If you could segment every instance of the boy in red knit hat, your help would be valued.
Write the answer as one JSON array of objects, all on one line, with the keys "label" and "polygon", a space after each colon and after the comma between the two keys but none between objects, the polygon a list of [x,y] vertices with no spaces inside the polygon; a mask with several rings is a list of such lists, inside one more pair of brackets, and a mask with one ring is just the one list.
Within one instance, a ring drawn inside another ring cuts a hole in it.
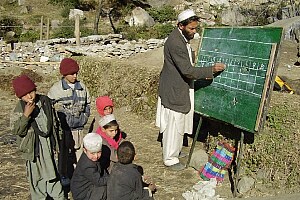
[{"label": "boy in red knit hat", "polygon": [[68,185],[73,172],[72,165],[74,168],[82,153],[83,143],[83,129],[88,120],[88,118],[90,115],[90,96],[87,88],[83,82],[78,80],[77,78],[79,70],[79,65],[74,59],[70,58],[64,58],[60,64],[60,72],[63,77],[51,87],[48,93],[49,98],[53,100],[54,106],[60,121],[62,132],[63,132],[61,141],[60,142],[59,171],[62,177],[62,181],[63,185]]},{"label": "boy in red knit hat", "polygon": [[18,102],[11,116],[10,121],[11,127],[13,134],[17,135],[17,139],[18,147],[21,153],[21,155],[26,161],[27,178],[28,178],[31,196],[31,199],[45,199],[49,197],[56,199],[65,199],[64,195],[57,171],[54,156],[55,152],[57,152],[58,142],[57,140],[58,136],[54,128],[56,123],[54,122],[53,111],[51,101],[47,96],[36,94],[36,86],[32,80],[25,75],[21,75],[13,80],[12,84],[16,95],[20,99]]}]

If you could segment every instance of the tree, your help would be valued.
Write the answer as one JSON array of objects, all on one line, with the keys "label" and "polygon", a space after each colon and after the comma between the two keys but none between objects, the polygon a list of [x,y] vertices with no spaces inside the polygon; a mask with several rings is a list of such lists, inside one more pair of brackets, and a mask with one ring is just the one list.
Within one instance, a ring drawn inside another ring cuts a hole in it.
[{"label": "tree", "polygon": [[98,3],[98,5],[95,17],[94,26],[94,34],[98,34],[99,21],[101,16],[102,10],[102,6],[103,0],[99,0]]},{"label": "tree", "polygon": [[[133,8],[138,6],[144,8],[149,7],[149,6],[146,2],[146,0],[98,0],[98,5],[95,17],[94,26],[94,34],[98,34],[98,30],[100,18],[102,14],[107,14],[105,15],[109,18],[111,27],[112,27],[114,33],[117,33],[117,29],[115,27],[113,23],[113,18],[117,15],[116,13],[120,14],[123,9],[127,7]],[[55,0],[57,1],[59,0]]]}]

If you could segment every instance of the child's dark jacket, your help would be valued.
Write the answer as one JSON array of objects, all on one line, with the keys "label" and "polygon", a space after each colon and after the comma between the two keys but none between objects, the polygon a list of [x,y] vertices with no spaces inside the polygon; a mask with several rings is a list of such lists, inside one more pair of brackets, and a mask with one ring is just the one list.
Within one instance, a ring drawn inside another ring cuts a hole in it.
[{"label": "child's dark jacket", "polygon": [[102,170],[99,162],[95,162],[89,159],[85,153],[83,153],[80,158],[76,166],[73,176],[71,180],[71,190],[74,200],[92,200],[97,199],[99,200],[106,199],[106,189],[108,177],[107,173],[103,170]]},{"label": "child's dark jacket", "polygon": [[[57,142],[58,136],[56,130],[56,123],[54,119],[52,106],[51,101],[47,96],[37,94],[36,97],[37,104],[36,107],[40,107],[46,115],[46,123],[48,131],[49,132],[45,133],[40,131],[35,131],[33,127],[38,125],[34,125],[35,118],[31,114],[28,118],[24,116],[23,111],[24,113],[24,107],[26,103],[21,100],[18,102],[13,112],[10,117],[10,124],[13,134],[17,135],[17,141],[19,149],[23,158],[30,161],[34,161],[37,155],[37,151],[38,147],[37,140],[38,135],[47,138],[51,139],[51,147],[49,150],[52,157],[52,153],[53,154],[52,150],[57,150]],[[42,106],[38,106],[39,103]],[[39,126],[43,126],[40,123]],[[37,129],[39,128],[34,128]]]},{"label": "child's dark jacket", "polygon": [[153,197],[150,197],[150,194],[148,189],[144,189],[142,183],[142,177],[135,164],[129,164],[125,165],[120,163],[116,163],[113,167],[110,175],[110,179],[108,180],[107,189],[107,199],[110,200],[144,200],[153,199]]}]

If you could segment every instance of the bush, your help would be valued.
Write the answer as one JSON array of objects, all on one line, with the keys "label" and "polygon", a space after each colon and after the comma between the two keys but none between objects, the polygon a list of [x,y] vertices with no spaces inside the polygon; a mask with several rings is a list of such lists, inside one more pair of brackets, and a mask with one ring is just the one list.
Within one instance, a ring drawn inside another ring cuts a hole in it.
[{"label": "bush", "polygon": [[75,29],[74,24],[63,22],[61,26],[60,27],[60,28],[54,30],[52,36],[51,34],[51,38],[72,38],[74,37],[74,33]]},{"label": "bush", "polygon": [[152,38],[163,39],[167,37],[174,28],[174,27],[171,23],[161,24],[157,23],[159,24],[156,24],[152,27],[144,27],[146,26],[140,27],[136,27],[122,26],[124,27],[120,29],[125,38],[129,40],[148,39]]},{"label": "bush", "polygon": [[21,32],[21,25],[17,19],[13,17],[7,16],[5,16],[0,18],[0,37],[2,37],[6,40],[7,39],[12,39],[10,38],[6,38],[6,33],[10,31],[12,31],[16,33],[16,35],[15,37],[16,39]]},{"label": "bush", "polygon": [[78,0],[48,0],[49,3],[55,5],[60,5],[67,6],[78,7],[80,5],[80,1]]},{"label": "bush", "polygon": [[60,11],[62,12],[60,13],[63,18],[68,18],[70,11],[71,7],[67,6],[66,7],[62,7],[64,8]]},{"label": "bush", "polygon": [[[74,38],[75,36],[74,37],[75,26],[74,21],[66,20],[61,24],[60,28],[54,30],[51,36],[51,38]],[[88,28],[84,27],[85,22],[83,21],[81,21],[80,24],[81,27],[80,28],[81,36],[79,37],[85,37],[93,34],[93,30]]]},{"label": "bush", "polygon": [[144,26],[142,27],[132,27],[126,26],[122,28],[121,27],[121,32],[126,39],[130,40],[145,39],[149,39],[151,35],[149,31],[151,29]]},{"label": "bush", "polygon": [[150,16],[157,22],[164,23],[162,22],[167,22],[171,20],[176,20],[177,16],[177,14],[174,9],[171,6],[165,5],[163,7],[159,8],[151,8],[147,10]]},{"label": "bush", "polygon": [[93,29],[87,28],[88,27],[83,27],[81,28],[80,29],[81,37],[86,37],[90,35],[93,35]]},{"label": "bush", "polygon": [[[92,97],[97,97],[103,95],[110,95],[114,100],[116,108],[125,106],[131,110],[147,119],[153,119],[155,116],[156,110],[158,81],[160,70],[159,68],[149,68],[145,69],[144,67],[127,65],[121,64],[115,61],[101,61],[97,58],[89,57],[80,57],[80,77],[87,86]],[[101,81],[101,87],[98,86]]]},{"label": "bush", "polygon": [[164,24],[156,24],[153,28],[156,32],[156,37],[154,38],[162,39],[166,38],[171,33],[174,28],[174,27],[171,23],[168,23]]},{"label": "bush", "polygon": [[26,31],[27,32],[21,34],[19,38],[19,41],[22,42],[34,42],[39,39],[40,35],[38,31],[33,30],[30,30]]}]

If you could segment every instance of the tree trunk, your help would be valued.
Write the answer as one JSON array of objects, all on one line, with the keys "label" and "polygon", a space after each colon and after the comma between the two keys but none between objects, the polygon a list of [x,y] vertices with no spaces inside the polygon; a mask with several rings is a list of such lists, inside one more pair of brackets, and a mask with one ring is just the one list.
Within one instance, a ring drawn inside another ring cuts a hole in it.
[{"label": "tree trunk", "polygon": [[102,11],[102,0],[99,0],[98,5],[98,11],[97,9],[94,23],[94,32],[93,30],[94,34],[96,34],[97,36],[98,32],[99,22]]},{"label": "tree trunk", "polygon": [[115,8],[111,8],[108,13],[109,20],[114,33],[114,34],[118,33],[118,32],[113,23],[112,16],[111,17],[112,10]]}]

